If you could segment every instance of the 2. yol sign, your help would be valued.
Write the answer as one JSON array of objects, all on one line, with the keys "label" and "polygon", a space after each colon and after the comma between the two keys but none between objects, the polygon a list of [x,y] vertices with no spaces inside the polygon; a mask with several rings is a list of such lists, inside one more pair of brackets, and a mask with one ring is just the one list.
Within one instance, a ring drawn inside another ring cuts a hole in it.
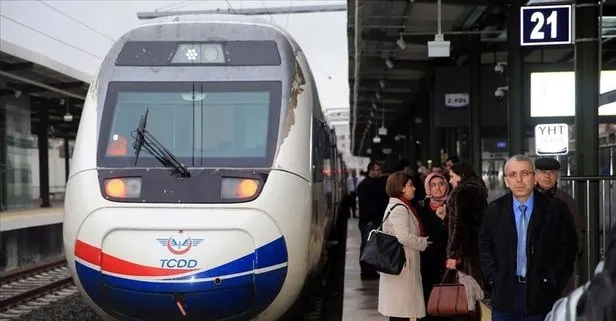
[{"label": "2. yol sign", "polygon": [[467,93],[448,93],[450,94],[445,94],[445,106],[448,107],[464,107],[468,105],[470,100],[469,98],[469,94]]}]

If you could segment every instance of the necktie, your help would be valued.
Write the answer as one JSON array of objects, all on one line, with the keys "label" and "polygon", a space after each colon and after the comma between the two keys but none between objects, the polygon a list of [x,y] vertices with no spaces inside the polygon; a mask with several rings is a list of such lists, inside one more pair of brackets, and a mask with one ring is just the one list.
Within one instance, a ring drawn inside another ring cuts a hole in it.
[{"label": "necktie", "polygon": [[527,236],[527,232],[528,222],[526,214],[527,206],[525,205],[520,205],[519,209],[521,213],[520,221],[520,225],[518,229],[518,275],[522,276],[526,276],[526,269],[527,261],[526,254]]}]

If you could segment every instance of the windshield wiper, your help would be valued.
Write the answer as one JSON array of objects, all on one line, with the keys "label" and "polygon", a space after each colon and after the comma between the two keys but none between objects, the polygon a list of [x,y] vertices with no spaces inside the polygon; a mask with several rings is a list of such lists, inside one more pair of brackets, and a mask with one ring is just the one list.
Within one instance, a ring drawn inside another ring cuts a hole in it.
[{"label": "windshield wiper", "polygon": [[172,167],[175,169],[175,173],[182,177],[191,177],[190,173],[185,165],[183,164],[150,133],[146,130],[146,125],[149,111],[149,107],[141,117],[139,124],[136,130],[136,134],[135,141],[133,146],[135,151],[135,165],[137,165],[141,148],[144,147],[147,152],[152,155],[162,164],[167,167]]}]

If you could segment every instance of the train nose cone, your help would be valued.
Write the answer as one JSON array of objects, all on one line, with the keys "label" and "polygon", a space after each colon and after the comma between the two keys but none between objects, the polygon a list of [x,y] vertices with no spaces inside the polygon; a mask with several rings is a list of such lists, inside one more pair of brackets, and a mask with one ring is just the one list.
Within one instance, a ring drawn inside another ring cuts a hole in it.
[{"label": "train nose cone", "polygon": [[120,229],[104,235],[100,249],[78,239],[75,252],[77,274],[86,292],[106,312],[121,319],[158,320],[172,320],[180,317],[184,320],[216,320],[236,317],[242,319],[256,316],[271,304],[283,285],[287,269],[287,253],[284,238],[280,237],[266,244],[258,245],[248,233],[238,230],[197,231],[159,230],[124,230]]}]

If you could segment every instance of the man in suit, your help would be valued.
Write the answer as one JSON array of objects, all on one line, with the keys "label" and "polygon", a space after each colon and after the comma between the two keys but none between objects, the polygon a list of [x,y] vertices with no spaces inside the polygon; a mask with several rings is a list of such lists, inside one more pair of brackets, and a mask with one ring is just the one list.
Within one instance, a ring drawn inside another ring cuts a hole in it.
[{"label": "man in suit", "polygon": [[558,199],[547,196],[535,189],[535,170],[533,162],[526,155],[517,155],[510,158],[505,165],[505,180],[510,192],[489,204],[487,212],[484,217],[479,236],[479,247],[482,270],[487,283],[492,289],[492,321],[514,320],[527,321],[536,321],[543,320],[564,289],[572,273],[577,250],[577,239],[574,223],[566,203]]}]

